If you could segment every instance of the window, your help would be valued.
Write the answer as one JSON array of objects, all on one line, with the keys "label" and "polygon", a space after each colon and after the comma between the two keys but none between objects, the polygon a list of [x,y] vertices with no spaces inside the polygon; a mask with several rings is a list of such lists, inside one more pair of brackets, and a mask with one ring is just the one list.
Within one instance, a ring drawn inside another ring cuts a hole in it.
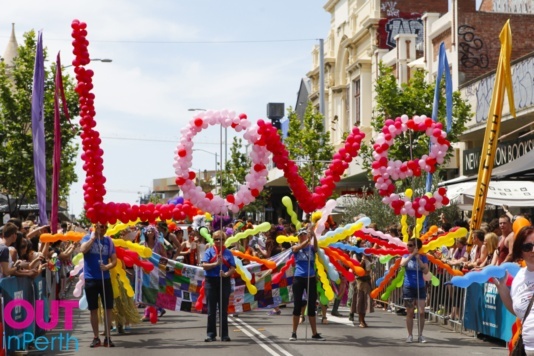
[{"label": "window", "polygon": [[354,99],[353,103],[354,113],[354,119],[355,117],[354,125],[357,126],[360,124],[361,116],[361,96],[360,79],[357,79],[353,81],[353,86],[352,90]]}]

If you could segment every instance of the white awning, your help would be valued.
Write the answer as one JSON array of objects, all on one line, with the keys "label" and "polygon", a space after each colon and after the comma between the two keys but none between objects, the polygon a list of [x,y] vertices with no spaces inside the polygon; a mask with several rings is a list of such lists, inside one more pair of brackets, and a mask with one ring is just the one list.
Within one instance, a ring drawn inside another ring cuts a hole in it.
[{"label": "white awning", "polygon": [[[530,181],[490,181],[486,202],[486,204],[498,206],[506,205],[520,207],[529,207],[534,206],[534,182]],[[476,181],[460,183],[447,186],[447,195],[451,201],[455,202],[460,205],[467,205],[472,202],[476,194]]]}]

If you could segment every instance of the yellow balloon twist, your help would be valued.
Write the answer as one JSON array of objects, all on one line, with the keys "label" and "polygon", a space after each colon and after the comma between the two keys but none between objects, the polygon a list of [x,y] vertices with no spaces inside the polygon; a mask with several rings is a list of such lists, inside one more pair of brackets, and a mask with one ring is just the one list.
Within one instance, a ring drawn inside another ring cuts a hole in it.
[{"label": "yellow balloon twist", "polygon": [[118,262],[115,268],[109,271],[115,271],[118,278],[122,284],[122,288],[124,288],[128,297],[133,297],[134,295],[134,291],[127,276],[122,264],[122,261],[118,261]]},{"label": "yellow balloon twist", "polygon": [[323,265],[320,261],[318,254],[316,254],[315,261],[316,266],[320,281],[325,291],[325,295],[328,299],[330,301],[334,299],[334,293],[331,287],[328,279]]},{"label": "yellow balloon twist", "polygon": [[261,232],[265,232],[270,230],[272,225],[268,222],[263,222],[252,229],[248,229],[233,236],[228,238],[225,243],[225,246],[228,247],[232,244],[240,240],[248,237],[249,236],[256,235]]},{"label": "yellow balloon twist", "polygon": [[247,288],[250,293],[250,294],[254,295],[257,293],[257,289],[253,284],[252,286],[251,281],[249,278],[248,279],[246,274],[241,267],[238,265],[236,265],[236,272],[240,275],[242,279],[245,283]]},{"label": "yellow balloon twist", "polygon": [[403,242],[408,242],[409,238],[408,231],[407,214],[403,214],[401,218],[401,222],[402,230],[401,228],[403,238]]},{"label": "yellow balloon twist", "polygon": [[139,254],[140,257],[144,258],[148,258],[152,256],[152,250],[149,248],[145,246],[133,242],[120,239],[113,239],[113,242],[115,246],[122,247],[133,251]]},{"label": "yellow balloon twist", "polygon": [[416,223],[414,231],[414,237],[418,238],[420,237],[420,233],[423,228],[423,225],[426,218],[424,215],[419,218],[416,219]]},{"label": "yellow balloon twist", "polygon": [[139,219],[135,220],[137,221],[130,221],[127,223],[118,223],[112,226],[108,227],[106,234],[107,236],[111,236],[116,234],[130,226],[134,226],[141,220]]},{"label": "yellow balloon twist", "polygon": [[355,232],[359,230],[365,225],[360,221],[355,223],[347,225],[341,228],[336,229],[331,235],[329,231],[318,243],[320,247],[326,247],[332,244],[345,239],[350,236],[354,235]]},{"label": "yellow balloon twist", "polygon": [[79,252],[81,253],[79,253],[72,258],[72,262],[73,266],[77,266],[79,262],[83,259],[84,256],[83,253]]},{"label": "yellow balloon twist", "polygon": [[285,195],[282,199],[282,203],[286,208],[287,211],[291,218],[291,221],[295,226],[298,231],[301,227],[301,223],[298,219],[297,215],[293,209],[293,207],[292,202],[290,198],[286,196]]},{"label": "yellow balloon twist", "polygon": [[120,294],[119,283],[117,277],[117,273],[116,268],[112,268],[114,269],[109,270],[112,284],[112,288],[113,296],[119,296]]},{"label": "yellow balloon twist", "polygon": [[433,250],[445,245],[446,246],[452,246],[454,243],[456,238],[460,238],[466,236],[468,232],[466,228],[459,228],[458,230],[451,232],[436,239],[424,245],[420,250],[421,253],[426,253]]},{"label": "yellow balloon twist", "polygon": [[279,235],[276,239],[277,243],[280,244],[287,242],[291,243],[295,243],[299,241],[298,237],[296,236],[292,236]]}]

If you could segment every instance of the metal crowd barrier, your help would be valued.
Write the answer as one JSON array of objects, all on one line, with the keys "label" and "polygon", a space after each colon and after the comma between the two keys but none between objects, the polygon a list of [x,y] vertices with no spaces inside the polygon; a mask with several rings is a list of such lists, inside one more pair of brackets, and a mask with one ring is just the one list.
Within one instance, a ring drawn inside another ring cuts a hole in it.
[{"label": "metal crowd barrier", "polygon": [[[449,273],[431,263],[430,262],[429,267],[431,273],[440,280],[439,286],[433,286],[430,282],[426,282],[427,294],[425,313],[426,320],[433,321],[452,329],[453,331],[476,336],[474,331],[465,329],[463,325],[466,295],[466,289],[455,287],[448,283],[452,277]],[[387,303],[392,312],[398,312],[403,310],[404,306],[402,292],[402,288],[397,288],[391,293],[387,302],[379,299],[374,300],[378,304],[383,304]],[[392,259],[386,264],[381,264],[377,258],[373,260],[373,267],[371,272],[372,284],[373,288],[377,287],[376,282],[379,278],[384,277],[390,266],[393,266],[397,258]]]}]

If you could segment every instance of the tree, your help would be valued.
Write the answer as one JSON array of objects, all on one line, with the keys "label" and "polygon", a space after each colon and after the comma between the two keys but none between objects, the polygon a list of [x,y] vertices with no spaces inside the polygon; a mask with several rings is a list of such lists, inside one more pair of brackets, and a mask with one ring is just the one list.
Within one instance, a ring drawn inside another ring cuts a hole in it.
[{"label": "tree", "polygon": [[[234,137],[230,150],[230,158],[226,163],[223,171],[218,173],[219,177],[218,181],[222,183],[222,192],[221,196],[225,197],[229,194],[234,194],[236,191],[239,185],[245,184],[246,176],[251,168],[251,161],[247,154],[244,152],[243,145],[243,140],[240,138]],[[267,186],[265,187],[258,197],[256,197],[255,201],[245,206],[241,210],[241,212],[263,212],[265,205],[269,198],[270,192]]]},{"label": "tree", "polygon": [[285,144],[289,153],[289,157],[296,162],[299,167],[299,173],[304,180],[309,190],[313,190],[319,183],[321,177],[326,166],[331,162],[334,149],[330,142],[330,133],[324,131],[324,119],[322,115],[315,110],[311,102],[307,106],[304,116],[301,120],[290,106],[288,110],[289,127],[288,136],[285,140]]},{"label": "tree", "polygon": [[[33,30],[24,34],[24,44],[18,47],[18,55],[14,60],[13,65],[4,62],[0,62],[0,143],[0,192],[7,196],[10,215],[18,216],[21,204],[36,201],[36,192],[34,176],[32,135],[31,128],[31,106],[33,75],[36,47],[36,35]],[[78,180],[75,171],[75,158],[78,152],[78,145],[73,142],[75,137],[79,134],[79,126],[62,118],[61,125],[62,144],[61,157],[61,169],[59,189],[60,201],[67,197],[70,185]],[[47,181],[47,201],[51,199],[51,186],[54,130],[54,88],[55,66],[53,62],[50,68],[45,70],[44,120]],[[68,109],[71,117],[78,116],[78,97],[74,90],[74,83],[69,77],[64,76],[64,86]]]},{"label": "tree", "polygon": [[[425,71],[416,71],[408,83],[404,83],[399,86],[391,68],[380,63],[379,68],[379,76],[375,84],[376,96],[376,105],[374,111],[372,126],[375,131],[381,131],[385,121],[405,114],[411,117],[415,115],[426,115],[430,117],[432,113],[435,83],[429,83],[425,81]],[[405,161],[419,157],[429,152],[429,139],[424,133],[414,132],[407,135],[401,135],[397,137],[394,144],[389,150],[389,159]],[[466,128],[466,123],[472,115],[470,104],[461,98],[459,91],[453,93],[453,119],[452,126],[447,138],[451,144],[459,141],[459,137]],[[413,189],[414,193],[420,195],[424,194],[426,176],[419,178],[407,179],[396,182],[398,192],[403,192],[408,188]],[[374,142],[372,139],[370,144],[362,144],[360,155],[363,160],[363,166],[371,176],[372,155]],[[445,128],[446,104],[442,89],[438,113],[438,119]],[[439,167],[433,177],[433,185],[437,186],[441,179]],[[379,219],[384,215],[380,212],[375,216],[370,216],[372,220]],[[378,195],[370,200],[371,204],[377,203],[372,200],[383,199]],[[442,210],[437,210],[435,215],[439,216]],[[447,214],[452,214],[449,209],[445,208]],[[432,217],[429,217],[429,222],[432,223]],[[452,154],[449,150],[447,158]],[[458,209],[454,205],[451,209]]]}]

